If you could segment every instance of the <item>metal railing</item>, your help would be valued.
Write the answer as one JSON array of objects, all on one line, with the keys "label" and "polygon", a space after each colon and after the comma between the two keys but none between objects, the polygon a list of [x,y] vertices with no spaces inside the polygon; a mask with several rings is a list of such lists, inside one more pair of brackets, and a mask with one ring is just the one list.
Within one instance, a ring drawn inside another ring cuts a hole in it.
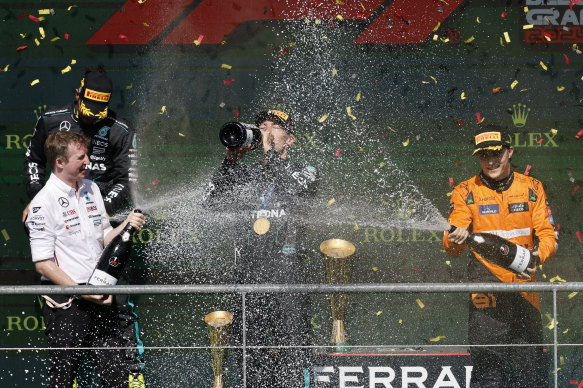
[{"label": "metal railing", "polygon": [[[261,293],[412,293],[512,292],[553,292],[553,344],[538,344],[536,345],[553,346],[553,364],[554,386],[558,388],[558,346],[583,346],[583,344],[558,344],[557,321],[557,292],[564,292],[583,291],[583,282],[547,283],[524,283],[425,283],[355,284],[209,284],[187,285],[151,285],[81,286],[43,286],[39,285],[21,286],[0,286],[0,295],[28,295],[51,294],[79,295],[86,294],[144,294],[148,295],[173,294],[226,294],[230,293],[241,294],[243,302],[242,309],[243,337],[242,341],[243,355],[243,386],[246,386],[245,359],[246,342],[245,301],[246,294]],[[202,346],[192,348],[211,348]]]}]

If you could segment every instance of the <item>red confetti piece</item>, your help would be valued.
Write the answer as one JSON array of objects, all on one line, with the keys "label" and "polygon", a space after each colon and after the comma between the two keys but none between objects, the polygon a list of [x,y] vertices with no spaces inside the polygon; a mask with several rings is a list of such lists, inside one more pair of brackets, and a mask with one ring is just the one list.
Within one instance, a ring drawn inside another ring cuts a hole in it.
[{"label": "red confetti piece", "polygon": [[153,186],[154,186],[160,183],[160,181],[161,180],[157,179],[151,182]]},{"label": "red confetti piece", "polygon": [[579,185],[576,185],[574,189],[571,194],[574,195],[575,193],[580,187]]},{"label": "red confetti piece", "polygon": [[21,46],[16,49],[17,51],[21,51],[27,48],[29,46]]},{"label": "red confetti piece", "polygon": [[334,20],[330,20],[330,22],[332,26],[333,29],[335,29],[335,27],[333,21]]},{"label": "red confetti piece", "polygon": [[120,33],[120,34],[117,36],[121,39],[125,41],[129,41],[129,40],[127,36]]},{"label": "red confetti piece", "polygon": [[460,119],[458,118],[456,119],[458,126],[463,127],[465,126],[462,124]]},{"label": "red confetti piece", "polygon": [[387,136],[389,135],[385,133],[381,133],[380,136]]},{"label": "red confetti piece", "polygon": [[30,16],[30,14],[23,14],[17,17],[19,18],[19,19]]},{"label": "red confetti piece", "polygon": [[459,161],[453,161],[454,164],[460,164],[463,162]]},{"label": "red confetti piece", "polygon": [[282,49],[279,53],[283,56],[284,54],[285,56],[286,51],[287,53],[287,48]]},{"label": "red confetti piece", "polygon": [[69,34],[67,33],[65,33],[64,36],[67,41],[69,38]]},{"label": "red confetti piece", "polygon": [[375,79],[375,85],[378,85],[378,81],[379,80]]},{"label": "red confetti piece", "polygon": [[29,18],[34,21],[38,23],[39,21],[40,20],[36,17],[32,15],[28,15]]},{"label": "red confetti piece", "polygon": [[570,64],[570,61],[567,55],[565,54],[563,54],[567,64]]},{"label": "red confetti piece", "polygon": [[492,90],[493,94],[495,94],[504,90],[502,87],[497,87]]},{"label": "red confetti piece", "polygon": [[222,82],[226,85],[228,85],[232,82],[235,81],[235,78],[231,78],[230,80],[225,80]]},{"label": "red confetti piece", "polygon": [[477,121],[478,124],[480,124],[482,120],[481,117],[481,115],[478,111],[478,113],[476,113]]},{"label": "red confetti piece", "polygon": [[197,43],[198,41],[198,44],[201,44],[203,39],[204,39],[204,35],[201,34],[196,40]]},{"label": "red confetti piece", "polygon": [[416,272],[420,272],[419,268],[417,268],[417,267],[413,265],[412,267],[414,271],[415,270]]},{"label": "red confetti piece", "polygon": [[335,155],[338,156],[339,156],[341,149],[342,148],[338,148],[336,151]]},{"label": "red confetti piece", "polygon": [[381,149],[380,151],[379,149],[379,153],[385,153],[385,149]]},{"label": "red confetti piece", "polygon": [[238,110],[234,110],[234,112],[237,119],[239,117],[239,113]]},{"label": "red confetti piece", "polygon": [[501,17],[501,18],[505,19],[507,15],[507,13],[506,11],[502,12]]},{"label": "red confetti piece", "polygon": [[545,140],[541,138],[541,139],[538,140],[536,144],[539,144],[543,142]]},{"label": "red confetti piece", "polygon": [[449,177],[449,186],[452,187],[454,183],[454,179],[451,177]]},{"label": "red confetti piece", "polygon": [[543,32],[543,35],[547,38],[549,39],[547,40],[552,40],[552,38],[550,34],[546,32]]},{"label": "red confetti piece", "polygon": [[576,231],[576,234],[578,239],[580,243],[583,242],[581,235],[579,231]]},{"label": "red confetti piece", "polygon": [[524,170],[524,175],[529,175],[529,173],[531,169],[531,165],[527,165],[525,171]]},{"label": "red confetti piece", "polygon": [[578,139],[583,135],[583,129],[581,129],[576,135],[575,137]]}]

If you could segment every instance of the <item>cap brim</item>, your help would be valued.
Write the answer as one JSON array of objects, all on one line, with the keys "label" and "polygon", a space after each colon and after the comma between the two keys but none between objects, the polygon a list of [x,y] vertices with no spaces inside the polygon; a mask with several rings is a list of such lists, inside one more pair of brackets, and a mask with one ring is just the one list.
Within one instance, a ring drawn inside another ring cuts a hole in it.
[{"label": "cap brim", "polygon": [[490,146],[478,148],[473,151],[472,155],[475,155],[477,152],[485,150],[491,150],[495,151],[500,150],[503,148],[503,145],[492,145],[494,146]]},{"label": "cap brim", "polygon": [[108,107],[108,103],[102,103],[94,101],[87,99],[81,99],[80,109],[80,113],[85,116],[90,117],[103,118],[107,117]]}]

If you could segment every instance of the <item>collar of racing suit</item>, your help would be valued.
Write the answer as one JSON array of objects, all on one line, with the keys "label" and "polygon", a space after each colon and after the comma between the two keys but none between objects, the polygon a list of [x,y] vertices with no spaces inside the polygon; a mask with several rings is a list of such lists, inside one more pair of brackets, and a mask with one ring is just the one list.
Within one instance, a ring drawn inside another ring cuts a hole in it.
[{"label": "collar of racing suit", "polygon": [[489,188],[495,191],[500,192],[508,190],[512,184],[514,177],[514,172],[511,172],[508,177],[501,180],[495,180],[488,177],[481,171],[479,175],[482,182]]}]

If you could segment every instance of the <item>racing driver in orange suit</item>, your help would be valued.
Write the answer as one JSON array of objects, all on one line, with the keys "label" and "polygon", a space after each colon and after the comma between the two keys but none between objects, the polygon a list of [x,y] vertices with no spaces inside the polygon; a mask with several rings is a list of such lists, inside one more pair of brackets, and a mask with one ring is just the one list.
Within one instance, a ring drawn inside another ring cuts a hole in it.
[{"label": "racing driver in orange suit", "polygon": [[[445,232],[443,242],[446,252],[452,256],[459,256],[467,247],[465,241],[470,232],[495,234],[530,250],[540,265],[555,255],[557,242],[552,215],[542,184],[538,180],[511,170],[511,159],[514,151],[509,134],[503,127],[491,125],[477,130],[474,139],[474,154],[478,158],[482,172],[456,186],[451,197],[449,223],[457,228],[451,232]],[[548,376],[547,359],[541,346],[528,346],[543,343],[539,294],[534,292],[471,293],[469,308],[468,334],[473,367],[471,383],[472,387],[548,387]],[[468,276],[470,282],[535,282],[537,266],[527,268],[523,273],[517,273],[492,263],[472,250],[473,257],[468,266]],[[511,346],[471,346],[487,344],[511,344]]]}]

